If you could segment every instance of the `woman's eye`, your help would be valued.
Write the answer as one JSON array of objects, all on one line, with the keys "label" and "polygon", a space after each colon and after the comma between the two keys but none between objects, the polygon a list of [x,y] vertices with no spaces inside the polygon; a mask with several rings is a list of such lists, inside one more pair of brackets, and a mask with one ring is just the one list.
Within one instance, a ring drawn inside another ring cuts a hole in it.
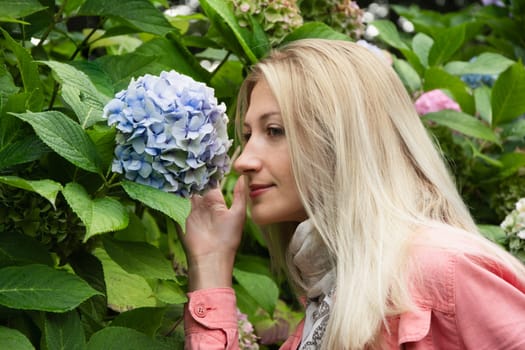
[{"label": "woman's eye", "polygon": [[267,134],[270,136],[280,136],[284,135],[284,129],[280,127],[268,127],[267,130]]},{"label": "woman's eye", "polygon": [[242,132],[242,138],[244,142],[247,142],[249,139],[251,135],[252,134],[248,132],[244,132],[243,134]]}]

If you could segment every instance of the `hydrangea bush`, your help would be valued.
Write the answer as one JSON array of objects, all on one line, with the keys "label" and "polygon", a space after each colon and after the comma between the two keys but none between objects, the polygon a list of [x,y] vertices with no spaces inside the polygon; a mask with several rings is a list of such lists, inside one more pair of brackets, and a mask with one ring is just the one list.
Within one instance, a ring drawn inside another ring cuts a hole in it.
[{"label": "hydrangea bush", "polygon": [[514,210],[509,213],[503,221],[500,226],[504,231],[508,239],[508,245],[510,252],[519,258],[525,263],[525,198],[522,198],[516,202]]},{"label": "hydrangea bush", "polygon": [[124,175],[126,179],[167,191],[186,197],[194,193],[202,193],[208,189],[215,187],[229,169],[229,157],[227,152],[233,142],[228,138],[227,129],[228,119],[224,103],[218,104],[213,90],[202,83],[174,71],[163,71],[159,77],[147,74],[131,81],[127,89],[120,92],[103,109],[109,125],[115,125],[117,130],[115,156],[112,166],[113,171]]},{"label": "hydrangea bush", "polygon": [[249,16],[252,16],[262,27],[272,44],[277,44],[288,34],[303,24],[303,19],[300,13],[296,0],[233,0],[235,14],[239,21],[239,25],[247,28],[250,24]]}]

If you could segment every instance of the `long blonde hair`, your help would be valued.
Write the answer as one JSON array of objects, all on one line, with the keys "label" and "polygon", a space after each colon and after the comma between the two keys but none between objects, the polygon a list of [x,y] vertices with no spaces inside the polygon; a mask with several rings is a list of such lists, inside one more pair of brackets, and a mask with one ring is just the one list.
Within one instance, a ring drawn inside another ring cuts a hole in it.
[{"label": "long blonde hair", "polygon": [[[336,298],[323,343],[325,349],[361,349],[379,344],[381,331],[388,316],[408,310],[411,304],[408,290],[407,265],[410,238],[417,226],[438,222],[458,227],[478,238],[476,226],[458,192],[439,153],[424,128],[403,85],[393,69],[365,48],[351,42],[334,40],[306,39],[288,44],[257,64],[241,88],[238,103],[238,117],[242,118],[249,103],[249,96],[254,85],[263,78],[267,82],[280,107],[292,161],[292,169],[304,207],[327,247],[336,268]],[[489,251],[520,268],[504,251],[480,238]],[[283,243],[279,246],[270,245],[271,253],[282,261]],[[270,234],[270,240],[283,242],[283,237],[272,237],[280,232]]]}]

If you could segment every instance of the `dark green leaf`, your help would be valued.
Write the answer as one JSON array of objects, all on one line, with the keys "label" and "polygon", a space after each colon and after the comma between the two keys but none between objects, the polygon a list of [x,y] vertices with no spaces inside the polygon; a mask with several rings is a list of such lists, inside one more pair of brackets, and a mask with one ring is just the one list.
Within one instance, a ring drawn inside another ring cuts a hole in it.
[{"label": "dark green leaf", "polygon": [[10,73],[6,68],[4,64],[0,64],[0,96],[4,95],[8,95],[16,93],[20,90],[19,87],[16,86]]},{"label": "dark green leaf", "polygon": [[120,350],[124,349],[129,350],[170,350],[171,348],[167,345],[153,339],[145,334],[130,328],[118,327],[108,327],[96,333],[92,336],[88,343],[88,350]]},{"label": "dark green leaf", "polygon": [[37,241],[27,235],[7,232],[3,232],[0,235],[0,267],[12,265],[45,264],[43,265],[53,266],[53,261],[47,249]]},{"label": "dark green leaf", "polygon": [[155,8],[151,2],[147,0],[126,0],[125,5],[119,0],[86,0],[79,12],[80,15],[88,15],[113,17],[121,20],[132,27],[145,32],[156,34],[162,36],[175,29],[170,24],[164,16],[161,11]]},{"label": "dark green leaf", "polygon": [[430,50],[428,58],[428,62],[430,66],[440,65],[444,63],[451,58],[456,51],[463,45],[465,38],[465,28],[464,24],[441,31],[437,36]]},{"label": "dark green leaf", "polygon": [[508,122],[525,113],[525,69],[522,63],[518,62],[511,66],[504,72],[500,76],[496,81],[493,88],[491,101],[493,116],[493,126]]},{"label": "dark green leaf", "polygon": [[85,170],[96,173],[102,172],[100,159],[96,151],[94,144],[79,124],[75,122],[65,115],[57,111],[49,111],[47,112],[34,113],[30,112],[18,114],[12,114],[32,125],[39,138],[57,153],[73,164]]},{"label": "dark green leaf", "polygon": [[40,158],[44,154],[49,152],[51,150],[35,135],[32,135],[23,137],[14,142],[4,146],[0,150],[0,169],[6,168],[14,165],[26,163]]},{"label": "dark green leaf", "polygon": [[512,152],[503,154],[499,160],[502,165],[501,169],[498,175],[498,178],[503,179],[516,174],[520,169],[525,167],[525,153]]},{"label": "dark green leaf", "polygon": [[39,1],[35,0],[15,0],[17,1],[9,0],[0,0],[0,7],[2,10],[0,17],[0,21],[5,18],[21,18],[42,10],[46,8]]},{"label": "dark green leaf", "polygon": [[[221,0],[201,0],[200,3],[201,7],[212,23],[215,23],[218,29],[222,29],[222,35],[226,38],[233,34],[233,38],[242,49],[244,54],[248,60],[252,64],[257,62],[257,58],[248,44],[242,33],[242,29],[238,24],[237,19],[229,2]],[[230,31],[225,31],[226,29]],[[225,29],[224,23],[226,27]]]},{"label": "dark green leaf", "polygon": [[0,349],[19,350],[35,350],[34,346],[31,343],[27,337],[19,331],[15,329],[8,328],[0,325]]},{"label": "dark green leaf", "polygon": [[113,240],[106,238],[104,241],[104,247],[109,256],[126,271],[130,273],[139,275],[147,279],[156,279],[175,280],[176,278],[174,271],[169,261],[161,252],[158,248],[146,243],[136,242],[129,242]]},{"label": "dark green leaf", "polygon": [[129,181],[123,181],[122,185],[124,189],[130,197],[141,202],[154,209],[158,210],[174,220],[182,227],[183,231],[185,230],[185,222],[190,210],[190,204],[189,200],[174,194],[168,193],[158,189],[149,186],[136,183]]},{"label": "dark green leaf", "polygon": [[75,310],[64,313],[46,313],[45,317],[44,326],[45,343],[48,350],[86,350],[86,341],[83,328],[78,314]]},{"label": "dark green leaf", "polygon": [[0,269],[0,304],[15,309],[48,311],[55,312],[63,312],[71,310],[87,299],[99,293],[88,285],[85,281],[70,273],[43,265],[26,265],[18,267],[13,266]]},{"label": "dark green leaf", "polygon": [[31,97],[28,104],[28,109],[35,111],[39,111],[42,109],[44,100],[43,87],[38,69],[38,66],[28,51],[14,40],[6,31],[1,28],[0,29],[5,39],[4,43],[5,47],[12,51],[15,55],[18,62],[21,75],[24,86],[24,90],[29,93]]}]

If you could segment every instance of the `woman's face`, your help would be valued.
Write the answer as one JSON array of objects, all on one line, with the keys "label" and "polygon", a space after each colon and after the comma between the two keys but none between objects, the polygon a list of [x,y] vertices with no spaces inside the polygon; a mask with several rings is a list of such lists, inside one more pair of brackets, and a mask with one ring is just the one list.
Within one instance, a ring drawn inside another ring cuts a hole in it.
[{"label": "woman's face", "polygon": [[249,189],[252,219],[259,225],[264,225],[282,222],[299,222],[305,220],[307,216],[299,197],[292,172],[289,150],[286,139],[284,127],[277,102],[266,82],[262,80],[256,84],[251,93],[250,102],[243,124],[243,132],[245,143],[243,151],[234,164],[235,170],[244,175]]}]

